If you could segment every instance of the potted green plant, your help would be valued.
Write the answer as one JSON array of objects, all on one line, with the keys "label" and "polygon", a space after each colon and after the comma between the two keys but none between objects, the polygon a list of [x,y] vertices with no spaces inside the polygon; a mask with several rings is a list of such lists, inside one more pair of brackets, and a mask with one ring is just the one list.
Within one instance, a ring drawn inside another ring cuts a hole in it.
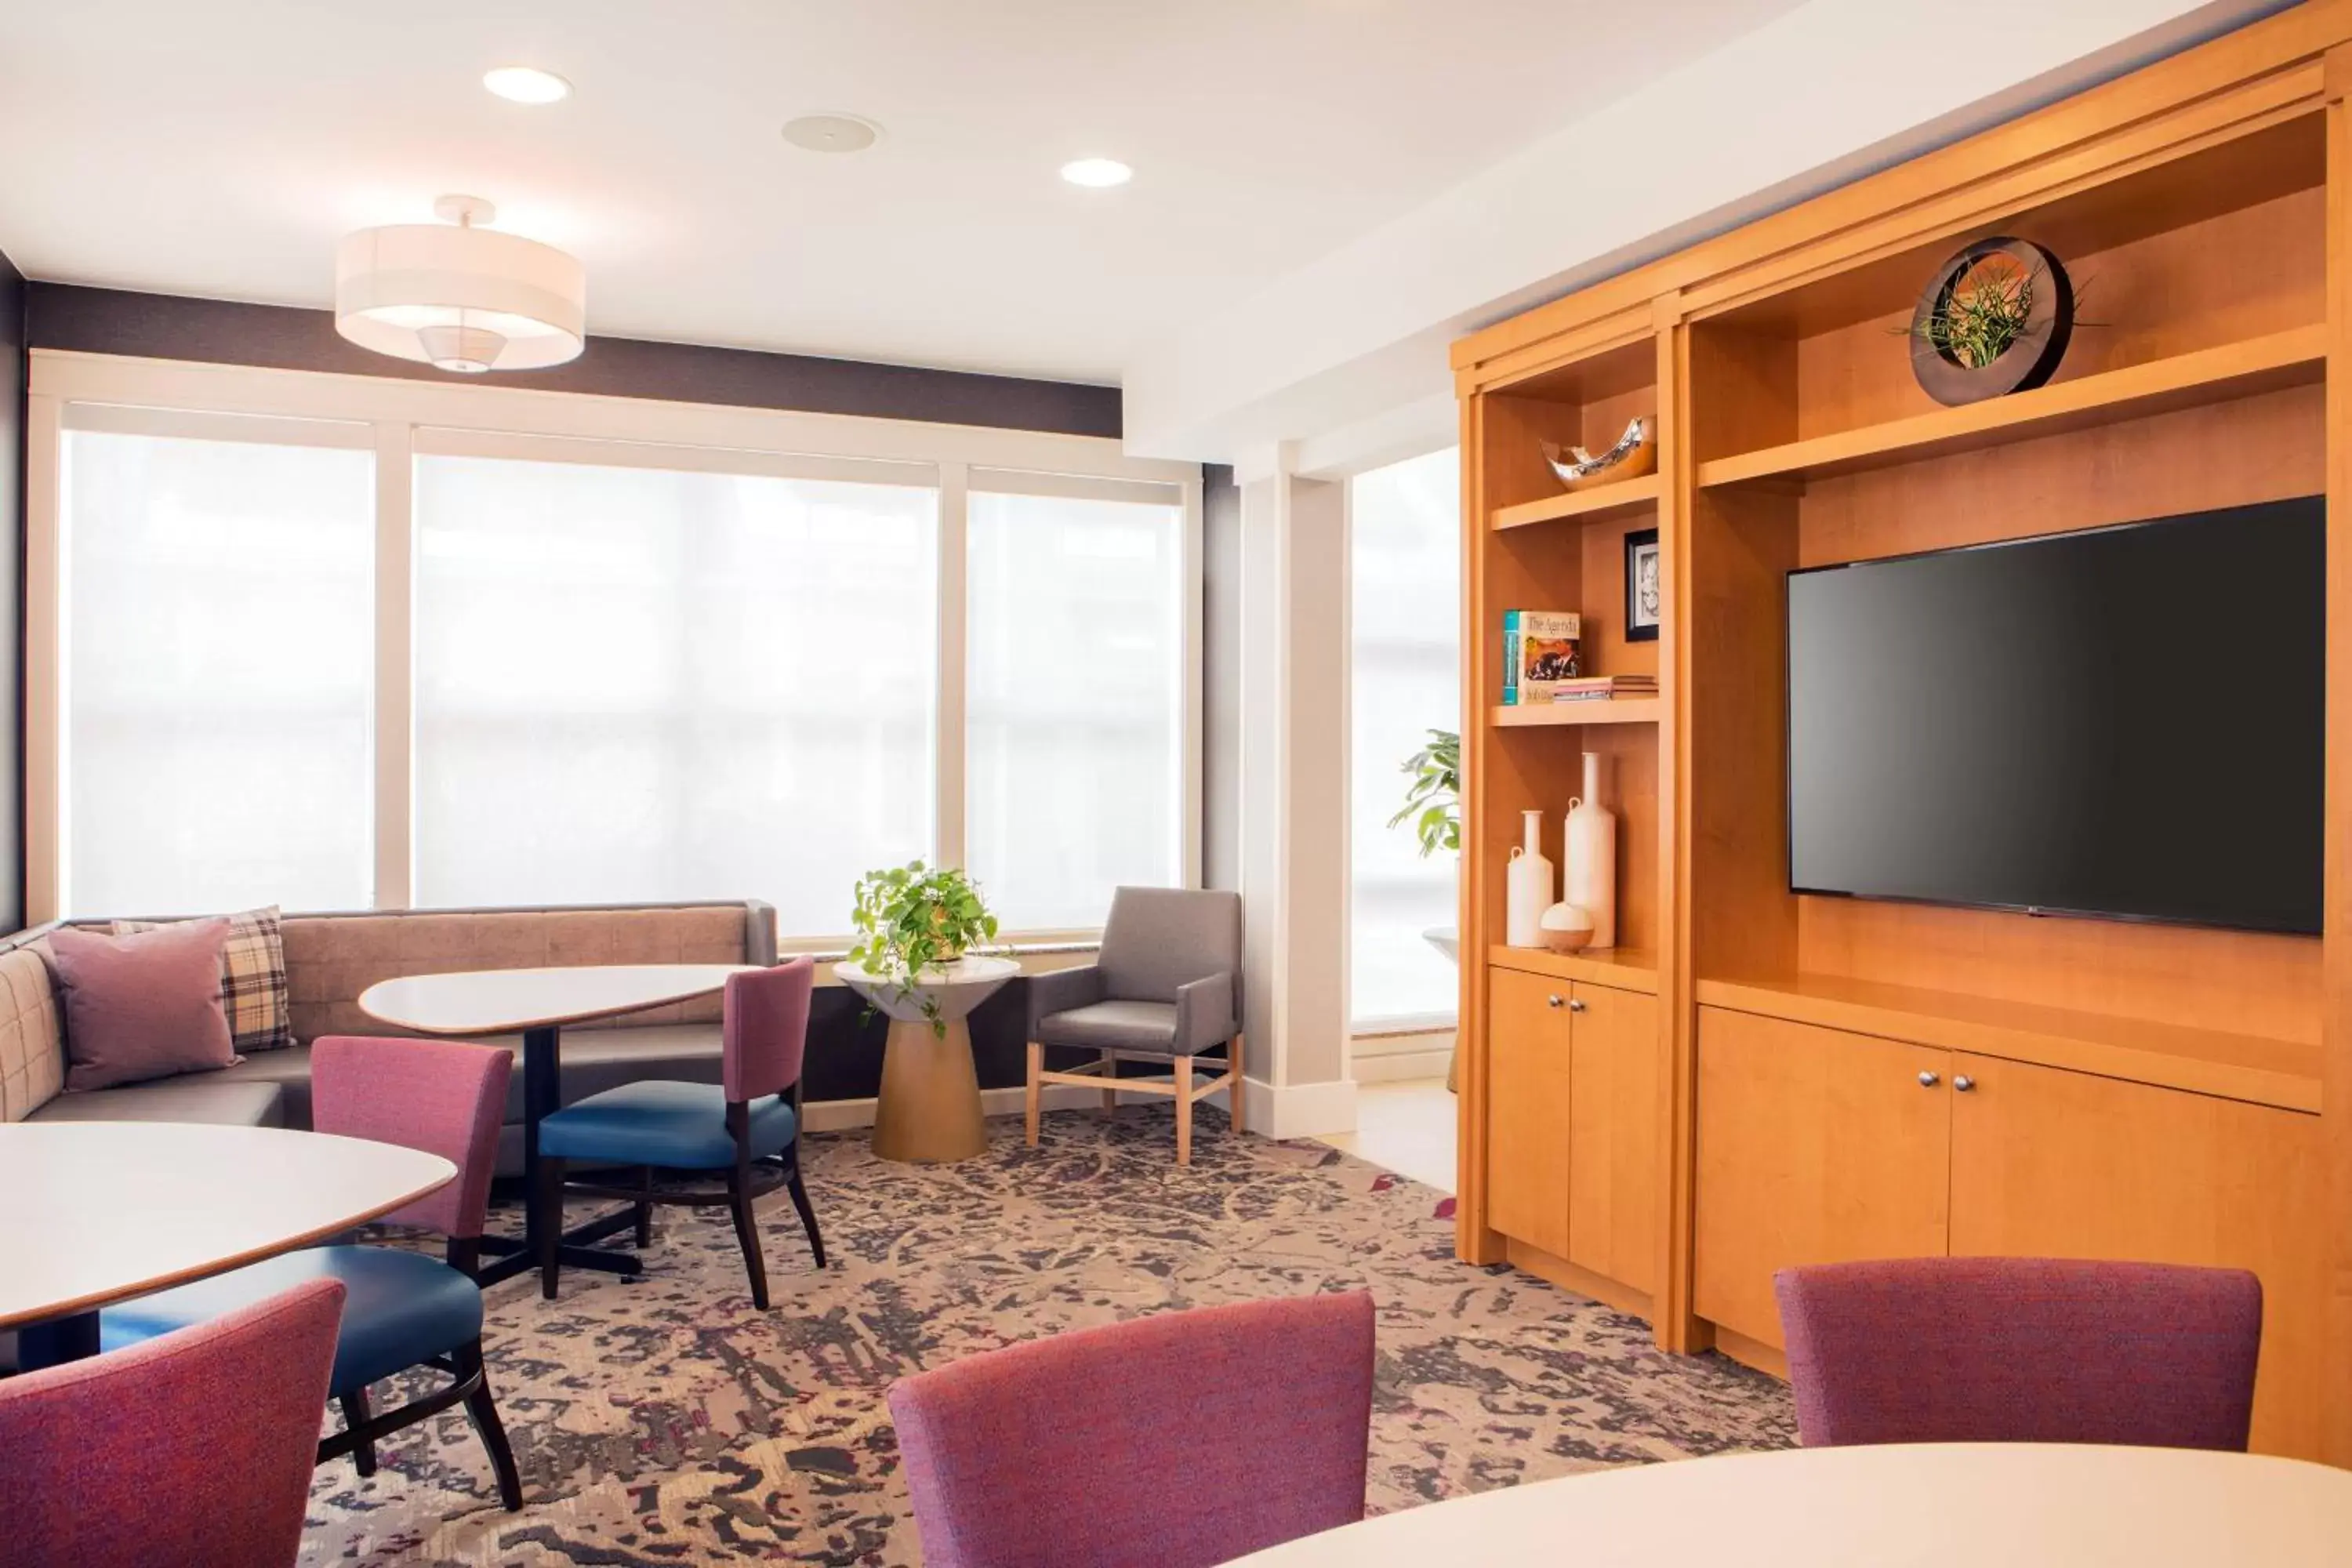
[{"label": "potted green plant", "polygon": [[917,998],[936,1036],[945,1037],[946,1024],[935,997],[918,987],[918,977],[945,970],[976,947],[993,940],[999,929],[997,918],[988,910],[978,888],[961,868],[933,868],[919,858],[902,866],[866,873],[856,884],[853,922],[858,940],[847,954],[849,962],[901,999]]},{"label": "potted green plant", "polygon": [[1460,736],[1457,732],[1431,729],[1428,742],[1405,761],[1401,769],[1412,778],[1403,806],[1389,820],[1392,828],[1412,820],[1423,858],[1442,849],[1460,850]]}]

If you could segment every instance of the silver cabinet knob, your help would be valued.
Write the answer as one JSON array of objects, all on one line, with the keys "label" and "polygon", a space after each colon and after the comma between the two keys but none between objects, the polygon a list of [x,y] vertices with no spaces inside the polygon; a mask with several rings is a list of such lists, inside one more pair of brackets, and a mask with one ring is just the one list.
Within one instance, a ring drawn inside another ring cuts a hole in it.
[{"label": "silver cabinet knob", "polygon": [[1572,1013],[1582,1013],[1587,1011],[1587,1005],[1582,999],[1571,999],[1568,1005],[1569,1011]]},{"label": "silver cabinet knob", "polygon": [[1917,1074],[1917,1080],[1922,1088],[1935,1088],[1940,1081],[1940,1076],[1932,1070],[1923,1070]]},{"label": "silver cabinet knob", "polygon": [[1971,1076],[1963,1074],[1954,1077],[1953,1087],[1956,1091],[1964,1093],[1971,1091],[1976,1086],[1976,1082]]},{"label": "silver cabinet knob", "polygon": [[1557,1009],[1563,1005],[1563,998],[1557,994],[1548,995],[1547,1001],[1549,1007]]}]

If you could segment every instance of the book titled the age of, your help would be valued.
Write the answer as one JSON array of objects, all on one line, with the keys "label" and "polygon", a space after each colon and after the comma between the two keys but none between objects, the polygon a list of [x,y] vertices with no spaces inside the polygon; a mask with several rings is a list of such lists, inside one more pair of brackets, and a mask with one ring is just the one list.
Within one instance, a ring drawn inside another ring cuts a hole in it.
[{"label": "book titled the age of", "polygon": [[1550,701],[1559,683],[1575,679],[1583,674],[1580,657],[1580,616],[1574,613],[1509,610],[1504,614],[1505,652],[1503,705],[1515,705]]}]

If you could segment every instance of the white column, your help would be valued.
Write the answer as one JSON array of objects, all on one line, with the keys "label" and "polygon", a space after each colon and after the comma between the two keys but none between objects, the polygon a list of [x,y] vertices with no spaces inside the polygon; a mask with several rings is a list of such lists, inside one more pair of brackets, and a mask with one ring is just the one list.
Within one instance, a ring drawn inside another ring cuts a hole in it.
[{"label": "white column", "polygon": [[1347,887],[1348,852],[1347,661],[1349,587],[1343,484],[1298,478],[1287,446],[1241,468],[1241,881],[1246,907],[1245,1014],[1251,1129],[1277,1138],[1348,1131],[1355,1126],[1355,1092],[1348,1064]]}]

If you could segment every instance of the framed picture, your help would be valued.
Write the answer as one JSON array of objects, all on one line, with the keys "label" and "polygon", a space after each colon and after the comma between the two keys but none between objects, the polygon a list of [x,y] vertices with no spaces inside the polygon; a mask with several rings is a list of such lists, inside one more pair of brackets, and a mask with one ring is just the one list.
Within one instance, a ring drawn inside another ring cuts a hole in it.
[{"label": "framed picture", "polygon": [[1662,617],[1661,559],[1658,531],[1654,528],[1629,532],[1624,538],[1624,574],[1626,596],[1625,638],[1629,641],[1656,640]]}]

